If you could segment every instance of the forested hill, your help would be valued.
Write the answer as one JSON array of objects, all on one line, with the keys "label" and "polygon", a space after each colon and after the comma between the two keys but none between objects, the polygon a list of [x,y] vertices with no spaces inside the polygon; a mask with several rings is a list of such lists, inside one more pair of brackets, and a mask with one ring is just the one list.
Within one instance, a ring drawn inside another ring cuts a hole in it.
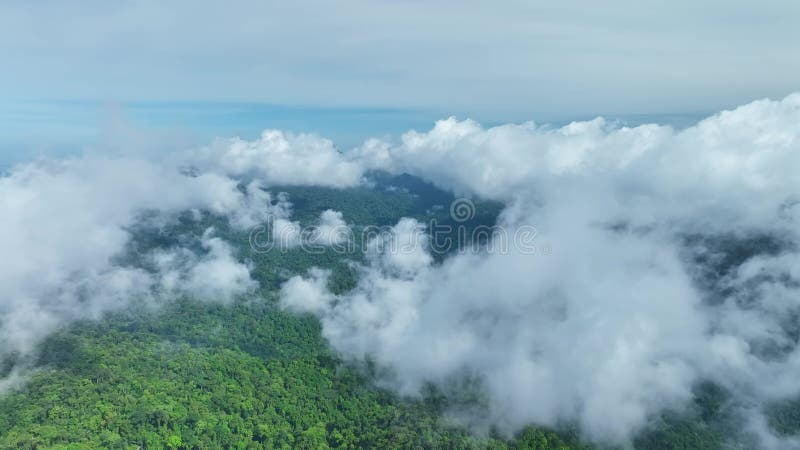
[{"label": "forested hill", "polygon": [[[420,398],[404,398],[375,384],[374,366],[343,360],[326,345],[317,318],[289,313],[278,308],[276,289],[289,277],[316,265],[333,270],[332,288],[340,293],[352,287],[356,279],[350,262],[359,258],[359,252],[344,256],[330,251],[315,255],[298,250],[283,252],[251,252],[247,233],[236,232],[220,218],[207,214],[199,221],[178,219],[168,226],[152,227],[146,224],[131,230],[134,237],[121,261],[136,266],[138,255],[188,235],[198,235],[212,225],[220,237],[236,245],[239,259],[252,263],[252,275],[261,285],[256,294],[224,304],[178,297],[157,309],[134,307],[96,321],[78,323],[49,337],[37,350],[35,360],[5,359],[0,374],[7,378],[23,367],[24,381],[0,397],[0,449],[236,449],[415,448],[425,449],[472,448],[567,449],[590,448],[570,423],[555,431],[532,426],[509,435],[489,427],[473,433],[450,413],[454,404],[470,403],[479,409],[480,399],[454,398],[431,387]],[[274,187],[270,190],[287,192],[294,206],[294,218],[307,224],[329,207],[341,212],[349,224],[391,224],[404,216],[445,219],[452,196],[411,177],[378,177],[374,186],[340,190],[316,188]],[[726,415],[727,393],[716,385],[698,385],[695,404],[690,410],[667,413],[633,441],[636,449],[712,449],[727,446],[736,420]],[[491,202],[476,202],[477,214],[468,225],[493,224],[502,205]],[[790,433],[798,427],[797,409],[789,406],[776,413],[776,423]]]}]

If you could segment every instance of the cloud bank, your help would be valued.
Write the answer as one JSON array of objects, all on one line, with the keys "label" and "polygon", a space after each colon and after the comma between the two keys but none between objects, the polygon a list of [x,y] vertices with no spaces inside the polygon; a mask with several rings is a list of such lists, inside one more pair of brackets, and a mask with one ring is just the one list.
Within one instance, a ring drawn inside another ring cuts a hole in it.
[{"label": "cloud bank", "polygon": [[[508,253],[484,251],[453,255],[440,265],[433,265],[423,238],[413,250],[374,253],[362,271],[358,287],[342,296],[328,292],[325,272],[315,270],[284,285],[281,298],[286,307],[319,315],[325,335],[337,350],[356,359],[369,358],[392,371],[389,382],[405,393],[414,394],[428,381],[444,386],[463,375],[480,377],[489,395],[490,420],[510,430],[531,422],[552,425],[577,422],[590,439],[617,444],[626,442],[666,408],[685,408],[698,381],[711,380],[731,390],[750,431],[761,435],[763,445],[782,449],[797,443],[770,435],[761,409],[771,400],[800,395],[796,375],[800,359],[797,336],[800,307],[800,208],[800,94],[777,101],[760,101],[714,115],[682,131],[655,124],[624,128],[600,119],[553,128],[532,123],[484,128],[474,121],[442,120],[429,132],[408,132],[396,145],[374,139],[355,151],[366,166],[418,175],[456,193],[501,200],[507,204],[498,224],[512,231],[524,225],[535,225],[539,242],[552,250],[548,254],[521,252],[512,246]],[[401,241],[422,228],[405,218],[392,232]]]},{"label": "cloud bank", "polygon": [[653,124],[630,128],[598,119],[556,128],[529,123],[485,128],[473,121],[442,120],[427,132],[408,132],[397,142],[371,140],[353,151],[340,152],[326,138],[267,130],[256,141],[221,140],[198,150],[145,158],[130,154],[38,161],[13,168],[0,178],[0,250],[9,257],[0,263],[0,348],[4,354],[29,352],[49,333],[76,320],[96,318],[137,301],[155,304],[177,294],[225,302],[256,288],[248,268],[210,228],[195,239],[195,247],[159,249],[144,255],[150,270],[115,262],[131,238],[129,230],[144,212],[155,211],[167,218],[182,211],[206,211],[226,218],[240,231],[270,220],[272,240],[290,248],[304,242],[333,246],[343,241],[344,218],[335,211],[323,211],[313,234],[303,235],[291,217],[290,199],[264,190],[274,185],[356,186],[370,169],[414,174],[458,194],[500,200],[506,205],[497,223],[511,232],[533,225],[544,252],[533,253],[511,246],[508,252],[470,251],[434,263],[422,223],[402,218],[388,235],[372,240],[355,289],[337,296],[328,290],[326,272],[318,269],[289,280],[280,291],[285,307],[318,315],[330,344],[348,358],[373,360],[389,372],[386,381],[405,394],[416,394],[427,382],[446,387],[464,375],[478,379],[488,395],[488,422],[510,431],[532,422],[542,424],[577,423],[590,439],[624,445],[665,408],[685,408],[698,381],[711,380],[729,390],[750,431],[760,434],[763,446],[786,447],[796,443],[770,434],[761,409],[772,400],[800,396],[798,334],[800,327],[800,93],[776,101],[764,100],[719,113],[683,130]]},{"label": "cloud bank", "polygon": [[[257,142],[221,141],[206,148],[161,157],[157,155],[139,156],[131,150],[110,155],[92,154],[70,159],[45,159],[16,166],[0,177],[0,249],[5,257],[0,264],[0,357],[13,353],[28,354],[47,334],[77,320],[99,318],[106,312],[127,307],[133,302],[156,304],[177,295],[187,295],[224,302],[255,289],[248,267],[235,257],[230,246],[209,229],[196,240],[195,248],[156,249],[144,257],[148,269],[118,263],[131,238],[130,227],[142,221],[142,214],[158,213],[166,221],[183,211],[204,211],[227,218],[234,229],[245,230],[268,221],[274,223],[272,239],[284,246],[298,245],[300,237],[297,223],[291,221],[291,205],[285,195],[274,195],[264,189],[269,184],[310,184],[337,187],[359,183],[360,168],[344,159],[327,140],[310,136],[293,136],[270,130]],[[330,211],[323,214],[319,246],[334,241],[331,226],[342,226],[340,214]]]}]

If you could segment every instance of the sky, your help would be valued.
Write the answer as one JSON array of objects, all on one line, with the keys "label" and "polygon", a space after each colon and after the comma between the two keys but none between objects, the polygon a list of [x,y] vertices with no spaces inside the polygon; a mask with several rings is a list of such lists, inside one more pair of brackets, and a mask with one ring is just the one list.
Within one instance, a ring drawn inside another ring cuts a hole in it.
[{"label": "sky", "polygon": [[800,5],[794,1],[687,1],[529,2],[360,1],[226,2],[87,1],[74,4],[44,1],[0,1],[0,101],[1,163],[43,153],[74,150],[101,137],[109,121],[123,118],[136,127],[166,129],[201,142],[220,135],[255,138],[264,127],[315,132],[331,137],[342,147],[352,147],[368,136],[396,135],[411,128],[427,128],[437,119],[455,116],[493,124],[529,121],[561,123],[601,115],[640,123],[646,121],[691,123],[694,119],[759,98],[781,98],[798,88],[796,75],[800,70]]}]

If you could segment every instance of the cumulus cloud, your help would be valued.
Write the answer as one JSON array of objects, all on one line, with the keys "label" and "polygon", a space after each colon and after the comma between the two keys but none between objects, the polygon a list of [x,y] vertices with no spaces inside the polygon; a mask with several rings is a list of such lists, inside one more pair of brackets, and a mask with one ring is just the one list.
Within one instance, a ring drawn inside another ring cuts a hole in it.
[{"label": "cumulus cloud", "polygon": [[277,130],[266,130],[255,141],[246,141],[239,138],[220,140],[199,151],[191,151],[189,163],[237,177],[253,176],[269,184],[326,186],[335,187],[347,187],[360,184],[363,174],[363,166],[357,161],[352,161],[336,149],[331,141],[312,134],[297,134],[287,133]]},{"label": "cumulus cloud", "polygon": [[170,295],[188,295],[202,299],[228,302],[236,296],[252,292],[259,284],[250,278],[250,268],[234,258],[230,245],[219,238],[213,236],[214,228],[208,228],[201,237],[201,244],[207,254],[200,256],[184,248],[171,251],[156,251],[151,257],[157,268],[157,287]]},{"label": "cumulus cloud", "polygon": [[[443,385],[462,374],[478,375],[489,395],[492,421],[512,429],[531,422],[553,425],[576,421],[591,439],[622,444],[666,408],[684,408],[697,382],[710,379],[729,389],[765,446],[791,446],[791,442],[769,435],[760,411],[769,400],[800,395],[795,378],[800,357],[796,336],[800,309],[800,268],[797,205],[800,188],[800,94],[777,101],[762,100],[709,117],[682,131],[656,124],[627,128],[599,119],[553,128],[532,123],[484,128],[474,121],[443,120],[427,133],[408,132],[397,145],[373,139],[354,152],[365,165],[418,175],[457,193],[501,200],[507,205],[498,222],[511,235],[526,224],[536,226],[538,242],[553,250],[547,254],[524,252],[512,245],[508,252],[480,252],[454,255],[434,266],[422,243],[413,252],[375,253],[368,260],[356,289],[338,297],[327,291],[325,271],[288,280],[281,297],[287,307],[320,315],[325,335],[342,354],[373,360],[392,370],[391,383],[404,393],[416,393],[426,381]],[[419,225],[404,220],[392,232],[400,241]]]},{"label": "cumulus cloud", "polygon": [[[129,228],[140,220],[142,213],[154,212],[168,218],[182,211],[205,211],[227,217],[234,230],[245,231],[267,222],[274,224],[272,238],[286,248],[301,243],[299,224],[291,219],[291,204],[284,194],[273,195],[264,188],[272,183],[325,185],[339,187],[359,183],[362,171],[360,164],[347,161],[329,141],[310,135],[292,135],[270,130],[252,144],[236,139],[199,149],[166,156],[129,152],[94,153],[68,159],[45,159],[17,166],[0,176],[0,248],[7,257],[0,265],[0,356],[14,352],[29,353],[48,333],[75,320],[99,318],[108,311],[126,307],[136,300],[154,303],[154,293],[189,295],[223,301],[253,290],[248,267],[237,261],[228,245],[209,231],[200,239],[198,252],[184,248],[164,250],[148,257],[155,274],[141,268],[121,266],[116,260],[131,239]],[[335,228],[342,228],[341,215],[330,210],[323,214],[318,242],[326,245],[339,239]]]},{"label": "cumulus cloud", "polygon": [[797,150],[800,124],[800,94],[793,94],[780,101],[762,100],[712,116],[687,129],[677,131],[668,126],[652,125],[621,127],[600,118],[556,128],[528,123],[520,125],[504,125],[486,129],[471,120],[459,121],[453,118],[437,122],[434,128],[426,133],[410,132],[403,135],[401,144],[393,146],[373,140],[360,149],[364,160],[386,169],[420,175],[449,190],[507,201],[522,197],[551,198],[566,189],[579,191],[579,195],[592,195],[592,189],[600,188],[616,202],[624,202],[625,213],[645,214],[698,219],[700,209],[710,213],[708,220],[723,223],[733,219],[747,222],[735,226],[764,225],[775,216],[776,209],[787,202],[797,203],[796,185],[800,184],[800,154]]},{"label": "cumulus cloud", "polygon": [[[360,358],[370,358],[394,371],[393,383],[405,394],[415,394],[426,381],[444,384],[461,373],[481,375],[490,395],[494,417],[508,430],[532,422],[554,425],[563,420],[577,419],[594,438],[624,439],[631,428],[643,425],[652,410],[686,401],[691,395],[691,383],[697,375],[691,365],[710,356],[694,346],[705,339],[700,302],[674,251],[664,245],[640,238],[610,237],[600,229],[576,236],[574,227],[560,231],[557,237],[572,242],[547,257],[512,252],[503,255],[469,254],[452,258],[435,267],[422,239],[412,236],[423,228],[411,219],[404,219],[394,228],[392,241],[416,243],[415,247],[374,242],[369,265],[363,269],[358,287],[343,296],[332,296],[325,287],[326,273],[315,270],[307,277],[290,279],[281,295],[288,308],[319,314],[325,335],[340,352]],[[615,414],[607,413],[611,404]]]},{"label": "cumulus cloud", "polygon": [[318,245],[331,246],[347,242],[351,237],[351,231],[343,218],[343,213],[329,209],[321,212],[318,224],[311,230],[307,238],[309,243]]},{"label": "cumulus cloud", "polygon": [[103,312],[126,305],[128,297],[140,294],[140,286],[147,286],[147,274],[138,269],[120,268],[110,262],[122,250],[130,237],[125,227],[133,223],[139,213],[145,210],[175,211],[199,207],[222,215],[238,208],[242,196],[233,180],[212,174],[189,177],[148,161],[129,159],[78,158],[59,161],[46,160],[17,167],[0,180],[0,246],[7,257],[0,266],[0,330],[3,351],[28,351],[42,337],[55,328],[77,318],[97,317]]},{"label": "cumulus cloud", "polygon": [[347,251],[348,247],[344,244],[353,244],[353,234],[351,229],[344,220],[341,212],[330,210],[323,211],[315,224],[304,227],[297,221],[293,221],[288,218],[291,214],[291,204],[285,195],[278,194],[278,203],[269,208],[264,220],[251,228],[251,245],[254,251],[267,252],[276,249],[286,250],[301,247],[303,251],[316,252],[325,247],[333,247],[340,251]]}]

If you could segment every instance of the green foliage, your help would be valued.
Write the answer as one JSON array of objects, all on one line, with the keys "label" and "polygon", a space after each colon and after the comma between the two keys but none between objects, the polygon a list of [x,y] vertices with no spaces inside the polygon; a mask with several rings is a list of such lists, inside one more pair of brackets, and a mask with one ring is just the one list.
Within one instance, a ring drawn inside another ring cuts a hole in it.
[{"label": "green foliage", "polygon": [[[287,314],[265,301],[240,302],[228,307],[180,301],[155,314],[125,313],[97,323],[84,323],[49,338],[42,349],[39,368],[22,389],[0,398],[0,448],[109,449],[301,448],[507,448],[503,440],[471,437],[467,431],[441,419],[441,410],[431,402],[406,400],[374,387],[358,370],[343,364],[326,348],[316,319]],[[551,447],[516,446],[512,448],[569,448],[553,433],[537,430],[538,442],[553,442]],[[528,434],[520,442],[529,443]]]},{"label": "green foliage", "polygon": [[[331,289],[341,293],[355,286],[356,274],[350,263],[364,260],[360,249],[345,255],[329,250],[312,254],[300,250],[257,252],[251,250],[247,231],[233,230],[224,219],[206,213],[199,221],[187,213],[164,225],[157,215],[144,215],[141,224],[131,228],[133,238],[126,253],[118,257],[118,264],[147,268],[147,251],[179,245],[203,252],[197,239],[208,226],[233,245],[239,258],[250,262],[262,289],[253,296],[228,305],[176,299],[158,311],[129,310],[95,322],[78,324],[50,337],[38,350],[34,370],[22,387],[0,397],[0,448],[5,449],[395,449],[587,449],[575,433],[530,427],[509,438],[495,434],[478,438],[443,414],[448,409],[467,410],[486,406],[479,379],[454,380],[448,393],[432,386],[418,399],[408,399],[375,387],[372,366],[361,367],[340,360],[323,339],[318,319],[284,312],[275,305],[277,287],[289,277],[316,265],[332,270]],[[448,214],[453,196],[413,177],[372,174],[376,188],[333,189],[298,187],[273,187],[272,192],[288,192],[296,210],[293,218],[308,226],[327,208],[339,210],[350,225],[393,225],[402,215],[454,225]],[[661,422],[634,439],[636,449],[721,449],[726,436],[734,434],[727,409],[728,395],[716,385],[698,385],[695,408],[687,412],[665,414]],[[796,403],[775,405],[772,425],[783,433],[795,433],[800,428]],[[494,223],[501,207],[498,203],[475,200],[476,216],[463,224],[469,229]],[[0,362],[0,376],[6,376],[22,362],[17,354]],[[720,272],[730,263],[722,261]]]},{"label": "green foliage", "polygon": [[575,438],[557,434],[543,429],[532,427],[528,427],[517,435],[512,448],[516,450],[542,450],[555,449],[559,450],[580,449],[587,449],[590,447],[579,444]]},{"label": "green foliage", "polygon": [[774,403],[767,408],[767,413],[769,420],[769,425],[780,434],[785,436],[792,435],[800,435],[800,397],[793,398]]}]

